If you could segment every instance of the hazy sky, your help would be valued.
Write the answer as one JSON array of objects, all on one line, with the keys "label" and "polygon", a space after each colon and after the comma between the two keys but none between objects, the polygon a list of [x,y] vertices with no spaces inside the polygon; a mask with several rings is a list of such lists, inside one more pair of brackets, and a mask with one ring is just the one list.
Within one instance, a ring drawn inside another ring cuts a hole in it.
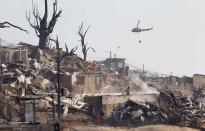
[{"label": "hazy sky", "polygon": [[[103,59],[108,56],[107,50],[110,50],[117,53],[118,56],[127,58],[127,63],[129,63],[141,67],[144,62],[146,69],[168,74],[172,71],[176,75],[191,75],[195,73],[205,74],[205,13],[205,0],[59,0],[59,6],[63,11],[63,12],[53,32],[53,36],[58,35],[62,46],[67,42],[69,47],[79,46],[79,53],[81,56],[79,38],[77,35],[78,28],[83,20],[85,26],[91,25],[87,38],[89,45],[96,49],[96,53],[89,52],[89,60],[97,59],[95,60]],[[0,0],[0,20],[1,22],[6,20],[12,22],[29,30],[31,34],[26,34],[20,31],[13,29],[0,29],[0,37],[5,40],[12,42],[16,42],[21,41],[36,45],[38,44],[38,40],[33,31],[28,24],[25,17],[26,12],[31,9],[32,0]],[[131,28],[136,26],[139,19],[141,20],[140,27],[155,27],[151,32],[144,32],[137,34],[130,32]],[[39,9],[43,12],[43,0],[33,0],[39,4]],[[142,44],[138,44],[138,40],[142,40]],[[49,0],[49,4],[51,5],[53,0]],[[120,45],[120,49],[116,48]]]}]

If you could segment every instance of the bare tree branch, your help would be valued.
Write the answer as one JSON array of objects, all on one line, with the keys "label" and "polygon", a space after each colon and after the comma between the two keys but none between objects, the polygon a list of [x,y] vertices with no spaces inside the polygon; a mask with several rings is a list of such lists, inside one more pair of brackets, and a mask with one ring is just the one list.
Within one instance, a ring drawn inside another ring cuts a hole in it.
[{"label": "bare tree branch", "polygon": [[69,55],[74,55],[77,50],[77,47],[74,48],[73,47],[69,53]]},{"label": "bare tree branch", "polygon": [[58,58],[60,62],[61,61],[67,56],[71,56],[74,55],[76,50],[77,50],[77,47],[71,49],[70,53],[67,46],[65,43],[66,52],[63,53],[63,51],[61,55],[59,48],[60,49],[59,45],[59,41],[57,36],[56,39],[54,39],[50,38],[50,41],[54,42],[56,44],[56,48],[58,52],[57,56],[58,55],[57,57],[60,57]]},{"label": "bare tree branch", "polygon": [[28,15],[28,13],[26,14],[26,18],[30,25],[35,31],[36,34],[39,38],[39,34],[38,33],[40,29],[39,26],[38,26],[34,24],[32,24],[30,17],[30,11]]},{"label": "bare tree branch", "polygon": [[6,28],[13,27],[25,32],[28,33],[28,31],[20,27],[10,23],[10,22],[5,21],[5,22],[0,23],[0,28]]},{"label": "bare tree branch", "polygon": [[67,53],[63,53],[67,56],[67,55],[71,56],[74,55],[77,50],[77,47],[73,48],[69,51],[67,45],[68,44],[65,44],[66,52]]},{"label": "bare tree branch", "polygon": [[91,26],[92,25],[89,25],[84,34],[84,38],[85,37],[87,32]]},{"label": "bare tree branch", "polygon": [[89,50],[93,50],[91,51],[96,52],[94,48],[90,47],[88,48],[87,48],[86,52],[88,52]]},{"label": "bare tree branch", "polygon": [[56,39],[49,38],[49,40],[53,41],[56,45],[56,48],[59,49],[59,41],[57,36],[56,35]]},{"label": "bare tree branch", "polygon": [[66,54],[69,54],[68,48],[66,43],[65,42]]},{"label": "bare tree branch", "polygon": [[53,29],[54,29],[54,25],[56,24],[58,17],[60,17],[60,15],[62,12],[62,10],[58,11],[56,10],[58,10],[57,7],[57,0],[55,0],[55,2],[53,4],[53,13],[51,21],[49,23],[48,28],[50,33],[52,33]]}]

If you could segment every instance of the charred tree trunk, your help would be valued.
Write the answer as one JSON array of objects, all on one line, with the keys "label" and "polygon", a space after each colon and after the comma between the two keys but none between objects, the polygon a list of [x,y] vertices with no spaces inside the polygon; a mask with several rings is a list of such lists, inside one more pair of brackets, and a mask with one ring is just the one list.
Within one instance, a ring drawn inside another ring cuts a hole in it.
[{"label": "charred tree trunk", "polygon": [[89,49],[92,49],[94,53],[96,51],[91,47],[87,47],[87,43],[85,43],[85,37],[90,27],[90,26],[87,28],[85,32],[84,33],[83,26],[83,22],[79,28],[78,34],[80,37],[81,44],[83,56],[83,60],[86,61],[87,59],[87,54]]},{"label": "charred tree trunk", "polygon": [[83,53],[84,57],[83,60],[86,61],[87,59],[87,54],[84,50]]},{"label": "charred tree trunk", "polygon": [[41,49],[45,49],[47,47],[47,43],[49,36],[46,35],[48,34],[41,34],[39,38],[39,48]]},{"label": "charred tree trunk", "polygon": [[52,33],[55,26],[58,18],[59,18],[61,13],[62,13],[62,10],[58,11],[57,6],[57,0],[53,3],[53,12],[51,20],[48,23],[48,4],[47,0],[45,0],[45,10],[43,18],[41,18],[38,10],[37,5],[33,5],[32,13],[34,17],[35,22],[33,24],[31,21],[30,16],[30,12],[26,17],[30,25],[35,31],[36,34],[39,38],[39,48],[44,49],[48,46],[47,43],[48,43],[48,39],[51,33]]},{"label": "charred tree trunk", "polygon": [[39,39],[39,48],[41,49],[45,49],[43,48],[47,47],[47,42],[49,35],[47,32],[47,26],[48,12],[48,4],[47,0],[45,0],[45,10],[43,18],[40,22],[40,26]]}]

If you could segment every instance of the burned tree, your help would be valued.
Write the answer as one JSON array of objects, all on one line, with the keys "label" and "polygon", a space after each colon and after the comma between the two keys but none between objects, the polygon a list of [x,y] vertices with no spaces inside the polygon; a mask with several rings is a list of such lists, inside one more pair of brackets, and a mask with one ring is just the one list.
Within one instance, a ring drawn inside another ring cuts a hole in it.
[{"label": "burned tree", "polygon": [[88,31],[90,27],[89,25],[88,27],[85,31],[85,33],[83,27],[83,22],[79,28],[78,35],[80,36],[80,40],[82,48],[82,52],[84,57],[83,59],[85,62],[87,58],[87,54],[90,49],[93,50],[94,53],[96,51],[91,47],[87,47],[87,43],[85,43],[85,38]]},{"label": "burned tree", "polygon": [[73,48],[69,51],[67,45],[65,44],[66,51],[65,55],[69,55],[70,56],[74,55],[77,50],[77,47]]},{"label": "burned tree", "polygon": [[47,47],[47,44],[49,36],[53,31],[54,27],[56,24],[57,20],[62,12],[62,10],[59,10],[58,12],[57,4],[57,0],[53,3],[53,12],[52,17],[50,21],[48,21],[48,5],[47,0],[45,0],[45,9],[44,16],[42,17],[40,16],[39,11],[37,5],[33,5],[32,13],[34,18],[34,22],[33,23],[31,22],[30,13],[26,15],[26,17],[30,25],[35,31],[36,34],[39,38],[39,48],[44,49]]},{"label": "burned tree", "polygon": [[28,31],[20,27],[10,23],[10,22],[5,21],[5,22],[0,23],[0,28],[8,28],[13,27],[20,30],[25,32],[28,33]]},{"label": "burned tree", "polygon": [[[76,50],[77,52],[77,47],[72,48],[69,52],[69,50],[67,45],[65,42],[65,46],[66,50],[64,53],[64,51],[62,52],[60,57],[60,61],[64,59],[66,56],[70,56],[75,55]],[[59,45],[58,36],[55,40],[51,38],[49,38],[50,43],[51,42],[54,42],[56,44],[56,48],[60,46]],[[58,46],[57,47],[57,45],[58,45]]]}]

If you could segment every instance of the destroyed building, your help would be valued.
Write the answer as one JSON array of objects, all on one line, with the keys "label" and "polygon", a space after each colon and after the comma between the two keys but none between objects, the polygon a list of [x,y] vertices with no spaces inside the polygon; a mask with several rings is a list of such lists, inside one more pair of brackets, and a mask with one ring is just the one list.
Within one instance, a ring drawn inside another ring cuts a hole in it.
[{"label": "destroyed building", "polygon": [[12,47],[0,46],[0,52],[1,56],[0,57],[1,63],[6,63],[4,64],[11,63],[20,63],[26,66],[28,66],[28,50],[24,48],[20,47]]},{"label": "destroyed building", "polygon": [[127,65],[126,67],[125,60],[127,59],[123,58],[107,58],[106,60],[98,62],[98,64],[102,65],[104,66],[102,66],[104,70],[113,70],[118,72],[119,73],[123,74],[128,75],[128,71],[129,69]]},{"label": "destroyed building", "polygon": [[[86,72],[88,73],[80,73],[76,75],[76,81],[72,86],[72,96],[74,96],[80,99],[81,98],[82,99],[83,98],[87,103],[91,105],[90,108],[92,108],[93,112],[89,112],[93,115],[95,115],[97,111],[98,113],[103,111],[103,104],[102,99],[106,96],[110,96],[121,95],[125,94],[124,91],[125,91],[127,87],[126,82],[127,82],[125,77],[122,76],[120,77],[117,75],[113,73],[92,72]],[[121,81],[115,81],[119,79],[123,81],[119,82]],[[109,115],[112,113],[110,112],[109,111],[110,114]]]},{"label": "destroyed building", "polygon": [[205,75],[199,74],[194,74],[193,77],[193,86],[197,88],[200,87],[205,87]]},{"label": "destroyed building", "polygon": [[[96,115],[96,113],[100,113],[105,115],[102,116],[107,117],[111,116],[111,113],[115,106],[120,103],[125,101],[128,99],[133,99],[133,100],[145,102],[146,101],[156,102],[158,94],[156,92],[150,93],[141,90],[141,86],[144,86],[141,80],[135,80],[137,81],[141,81],[138,83],[134,82],[132,78],[132,77],[122,73],[115,73],[115,71],[119,71],[120,67],[110,68],[106,68],[105,70],[103,66],[101,70],[93,70],[76,74],[76,79],[74,83],[72,85],[72,89],[70,90],[73,97],[75,97],[79,99],[84,99],[87,104],[88,102],[89,108],[89,113],[92,115]],[[124,58],[122,63],[123,66],[121,67],[125,69],[125,65],[123,63],[125,64],[125,60]],[[98,66],[101,67],[102,63],[98,63]],[[122,59],[120,59],[120,63],[121,61]]]}]

